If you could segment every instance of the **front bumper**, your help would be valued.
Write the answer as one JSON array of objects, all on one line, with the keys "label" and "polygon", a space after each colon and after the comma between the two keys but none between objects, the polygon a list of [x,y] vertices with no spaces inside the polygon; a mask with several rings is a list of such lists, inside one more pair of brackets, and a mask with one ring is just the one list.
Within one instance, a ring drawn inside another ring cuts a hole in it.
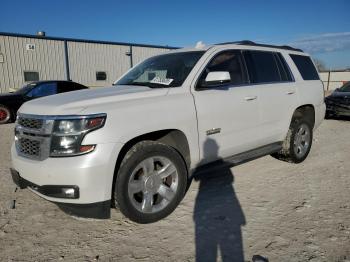
[{"label": "front bumper", "polygon": [[327,115],[344,116],[350,116],[350,105],[345,105],[333,103],[327,103]]},{"label": "front bumper", "polygon": [[[79,198],[79,188],[76,186],[50,186],[52,185],[44,186],[39,186],[33,183],[22,178],[19,173],[15,169],[10,169],[13,181],[16,185],[22,189],[29,187],[33,191],[46,196],[64,198]],[[87,218],[106,219],[110,218],[110,214],[111,200],[104,201],[95,203],[87,204],[56,203],[57,206],[66,213],[70,215]],[[73,194],[66,195],[65,189],[74,189]]]},{"label": "front bumper", "polygon": [[[106,213],[106,208],[108,205],[108,215],[110,209],[114,171],[117,157],[122,146],[123,145],[119,143],[98,144],[94,151],[88,154],[74,157],[50,158],[41,161],[29,159],[18,155],[14,145],[11,150],[12,160],[12,174],[14,182],[21,188],[27,188],[42,197],[57,204],[66,212],[80,216],[97,217],[89,211],[84,215],[83,210],[94,210],[101,213]],[[79,213],[74,211],[80,210]]]},{"label": "front bumper", "polygon": [[79,198],[79,187],[75,185],[46,185],[40,186],[33,183],[21,177],[19,173],[14,169],[10,168],[10,170],[13,182],[20,188],[23,189],[28,187],[34,191],[35,191],[43,195],[50,197],[58,198],[77,199]]}]

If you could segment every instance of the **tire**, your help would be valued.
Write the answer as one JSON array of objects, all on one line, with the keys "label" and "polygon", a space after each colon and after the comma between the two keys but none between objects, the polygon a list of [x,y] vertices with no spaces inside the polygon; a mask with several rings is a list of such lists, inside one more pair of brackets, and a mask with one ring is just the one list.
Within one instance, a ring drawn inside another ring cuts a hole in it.
[{"label": "tire", "polygon": [[0,105],[0,124],[4,124],[10,122],[11,118],[11,113],[10,111],[6,106]]},{"label": "tire", "polygon": [[304,161],[307,157],[310,151],[312,145],[313,135],[313,131],[311,127],[312,125],[307,121],[303,119],[294,119],[291,124],[287,134],[286,138],[283,143],[281,151],[270,155],[277,159],[293,163],[300,163]]},{"label": "tire", "polygon": [[114,198],[115,204],[126,217],[135,222],[143,224],[156,222],[172,213],[181,201],[185,194],[188,179],[186,166],[180,154],[173,148],[162,143],[150,141],[143,141],[134,145],[127,153],[121,163],[116,179],[114,190]]}]

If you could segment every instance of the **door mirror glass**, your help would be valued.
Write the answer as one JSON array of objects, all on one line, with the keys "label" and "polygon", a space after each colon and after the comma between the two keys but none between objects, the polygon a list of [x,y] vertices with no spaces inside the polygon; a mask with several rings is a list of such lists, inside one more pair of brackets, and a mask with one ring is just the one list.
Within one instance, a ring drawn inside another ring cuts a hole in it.
[{"label": "door mirror glass", "polygon": [[209,72],[206,77],[204,85],[207,86],[217,85],[229,83],[231,80],[230,73],[227,71],[216,71],[212,72]]}]

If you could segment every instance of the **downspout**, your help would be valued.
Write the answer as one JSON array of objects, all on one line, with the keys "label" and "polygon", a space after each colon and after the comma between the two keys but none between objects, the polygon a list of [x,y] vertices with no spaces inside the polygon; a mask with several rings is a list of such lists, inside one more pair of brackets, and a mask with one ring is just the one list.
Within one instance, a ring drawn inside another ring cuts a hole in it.
[{"label": "downspout", "polygon": [[134,67],[133,66],[133,58],[132,47],[130,44],[129,49],[129,50],[130,51],[126,52],[126,55],[130,57],[130,68]]},{"label": "downspout", "polygon": [[71,80],[70,77],[69,59],[68,50],[67,40],[64,40],[64,46],[65,60],[66,76],[66,80],[69,81]]}]

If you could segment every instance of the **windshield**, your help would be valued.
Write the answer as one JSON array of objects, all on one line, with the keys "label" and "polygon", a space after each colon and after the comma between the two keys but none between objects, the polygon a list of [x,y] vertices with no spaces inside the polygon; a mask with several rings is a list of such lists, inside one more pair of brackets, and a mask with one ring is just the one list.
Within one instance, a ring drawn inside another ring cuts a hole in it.
[{"label": "windshield", "polygon": [[196,51],[192,52],[181,52],[161,55],[149,58],[134,68],[118,81],[114,84],[118,85],[141,85],[151,87],[174,87],[181,86],[197,62],[204,53],[203,51]]},{"label": "windshield", "polygon": [[15,93],[21,94],[25,94],[27,93],[34,88],[37,84],[38,83],[32,83],[28,84],[17,90]]},{"label": "windshield", "polygon": [[350,92],[350,82],[345,83],[342,87],[341,86],[338,90],[338,91],[343,92]]}]

